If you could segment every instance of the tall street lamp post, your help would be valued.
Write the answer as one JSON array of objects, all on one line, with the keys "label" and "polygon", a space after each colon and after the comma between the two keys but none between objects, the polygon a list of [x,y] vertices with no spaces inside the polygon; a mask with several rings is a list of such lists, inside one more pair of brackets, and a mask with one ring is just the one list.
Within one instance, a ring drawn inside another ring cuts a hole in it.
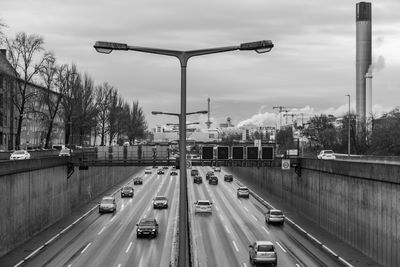
[{"label": "tall street lamp post", "polygon": [[[191,57],[237,50],[253,50],[259,53],[265,53],[270,51],[274,46],[271,40],[265,40],[256,42],[244,43],[239,45],[213,48],[185,51],[172,50],[146,47],[132,46],[122,43],[116,43],[99,41],[95,43],[94,47],[97,52],[108,54],[115,50],[122,50],[127,51],[129,50],[176,57],[180,61],[181,69],[181,108],[179,124],[180,138],[180,166],[186,166],[186,83],[186,70],[188,61]],[[188,227],[187,223],[188,219],[187,208],[188,203],[187,198],[187,191],[186,168],[180,168],[180,195],[179,218],[179,257],[178,266],[182,267],[191,265],[189,258],[188,235]]]},{"label": "tall street lamp post", "polygon": [[345,95],[348,96],[348,157],[350,157],[350,94]]}]

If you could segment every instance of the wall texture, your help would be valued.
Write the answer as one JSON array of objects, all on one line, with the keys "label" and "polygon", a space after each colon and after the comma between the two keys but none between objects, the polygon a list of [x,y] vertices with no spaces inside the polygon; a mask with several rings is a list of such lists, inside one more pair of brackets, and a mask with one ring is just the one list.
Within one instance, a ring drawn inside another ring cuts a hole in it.
[{"label": "wall texture", "polygon": [[303,159],[301,163],[302,167],[302,174],[300,178],[293,170],[284,171],[277,167],[255,168],[235,167],[231,168],[232,173],[239,175],[245,184],[254,188],[259,192],[268,192],[295,209],[299,210],[302,215],[306,216],[325,229],[385,266],[400,266],[400,215],[400,165],[388,165],[372,163],[362,163],[339,161],[326,161],[310,159]]},{"label": "wall texture", "polygon": [[[69,215],[73,209],[85,204],[114,185],[126,179],[134,173],[137,167],[96,167],[92,166],[87,170],[79,170],[77,166],[72,176],[67,179],[67,167],[61,158],[59,165],[38,170],[32,169],[33,170],[18,173],[12,172],[8,175],[3,173],[0,177],[0,208],[2,212],[0,218],[0,256],[5,254],[34,235],[48,227],[65,216]],[[19,164],[27,165],[23,161],[12,162],[14,168]]]}]

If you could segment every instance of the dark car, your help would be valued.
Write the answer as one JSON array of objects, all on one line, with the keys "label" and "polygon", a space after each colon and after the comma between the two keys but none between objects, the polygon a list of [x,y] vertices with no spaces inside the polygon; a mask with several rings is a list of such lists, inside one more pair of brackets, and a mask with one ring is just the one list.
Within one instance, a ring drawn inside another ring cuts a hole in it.
[{"label": "dark car", "polygon": [[159,169],[157,172],[158,175],[163,175],[164,174],[164,170],[163,169]]},{"label": "dark car", "polygon": [[201,184],[202,182],[202,177],[197,175],[197,177],[196,175],[193,179],[193,182],[197,184]]},{"label": "dark car", "polygon": [[129,186],[123,186],[125,187],[121,188],[121,198],[124,197],[133,197],[134,193],[134,191],[133,187]]},{"label": "dark car", "polygon": [[112,196],[104,196],[99,204],[99,212],[100,214],[104,213],[109,212],[115,213],[116,211],[116,207],[117,207],[115,198]]},{"label": "dark car", "polygon": [[168,201],[167,197],[163,196],[156,196],[153,200],[153,207],[154,209],[161,208],[168,208]]},{"label": "dark car", "polygon": [[210,177],[209,180],[209,184],[213,185],[217,185],[218,184],[218,180],[217,176],[214,176],[214,175]]},{"label": "dark car", "polygon": [[195,176],[199,175],[199,173],[198,169],[192,169],[191,172],[191,176]]},{"label": "dark car", "polygon": [[135,177],[133,181],[134,185],[140,185],[138,184],[142,185],[143,183],[143,179],[140,177]]},{"label": "dark car", "polygon": [[224,181],[228,182],[232,182],[233,180],[233,175],[231,174],[225,174],[224,177]]},{"label": "dark car", "polygon": [[207,181],[210,177],[214,175],[214,172],[212,171],[208,171],[206,174],[206,179]]},{"label": "dark car", "polygon": [[166,166],[163,166],[163,169],[168,169],[170,167]]},{"label": "dark car", "polygon": [[177,170],[173,169],[174,170],[171,170],[170,174],[171,176],[178,175],[178,174]]},{"label": "dark car", "polygon": [[137,229],[137,238],[145,236],[152,237],[157,237],[158,233],[158,223],[156,219],[148,218],[143,218],[145,219],[141,219],[137,225],[136,223]]}]

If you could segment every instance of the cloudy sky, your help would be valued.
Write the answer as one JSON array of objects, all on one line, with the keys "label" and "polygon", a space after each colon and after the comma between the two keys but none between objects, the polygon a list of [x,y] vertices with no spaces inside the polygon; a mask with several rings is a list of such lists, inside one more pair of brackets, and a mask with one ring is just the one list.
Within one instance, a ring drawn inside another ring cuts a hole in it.
[{"label": "cloudy sky", "polygon": [[[231,116],[233,124],[243,124],[251,122],[255,124],[275,123],[277,117],[273,106],[293,107],[306,113],[330,112],[339,115],[347,111],[347,93],[355,100],[355,6],[358,1],[340,0],[331,1],[319,0],[248,0],[244,1],[230,0],[121,0],[115,1],[93,0],[1,0],[0,19],[9,26],[2,31],[11,39],[18,32],[23,31],[29,34],[38,34],[44,37],[46,50],[54,51],[59,63],[76,63],[81,72],[87,72],[99,85],[105,81],[118,88],[120,94],[129,102],[138,100],[144,110],[150,127],[178,120],[174,117],[150,115],[153,110],[178,113],[180,108],[180,66],[176,58],[135,52],[118,51],[107,55],[96,53],[92,45],[99,40],[125,43],[132,45],[181,50],[186,50],[235,45],[245,42],[261,40],[272,40],[275,46],[271,53],[259,54],[248,51],[236,51],[193,58],[189,61],[187,77],[187,112],[207,109],[207,98],[211,97],[211,115],[216,124]],[[400,104],[400,29],[400,0],[372,0],[373,28],[373,60],[375,64],[373,83],[373,104],[376,111],[388,110]],[[187,120],[204,122],[207,118],[192,116]]]}]

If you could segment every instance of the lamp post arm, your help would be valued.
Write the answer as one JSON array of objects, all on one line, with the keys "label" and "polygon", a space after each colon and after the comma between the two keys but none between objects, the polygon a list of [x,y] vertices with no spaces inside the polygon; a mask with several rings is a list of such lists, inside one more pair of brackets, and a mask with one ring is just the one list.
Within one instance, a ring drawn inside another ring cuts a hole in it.
[{"label": "lamp post arm", "polygon": [[211,54],[225,52],[238,50],[241,47],[237,46],[227,46],[225,47],[221,47],[205,49],[195,50],[187,51],[184,53],[188,55],[187,56],[188,58],[196,56]]}]

